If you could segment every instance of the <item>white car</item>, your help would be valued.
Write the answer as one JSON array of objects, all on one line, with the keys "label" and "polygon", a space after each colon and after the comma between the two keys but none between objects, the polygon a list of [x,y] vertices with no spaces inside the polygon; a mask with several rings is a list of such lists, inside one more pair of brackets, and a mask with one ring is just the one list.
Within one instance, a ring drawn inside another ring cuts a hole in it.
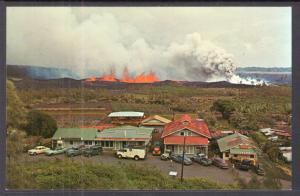
[{"label": "white car", "polygon": [[45,153],[47,151],[51,149],[44,146],[38,146],[33,149],[29,150],[28,149],[28,154],[31,155],[36,155]]}]

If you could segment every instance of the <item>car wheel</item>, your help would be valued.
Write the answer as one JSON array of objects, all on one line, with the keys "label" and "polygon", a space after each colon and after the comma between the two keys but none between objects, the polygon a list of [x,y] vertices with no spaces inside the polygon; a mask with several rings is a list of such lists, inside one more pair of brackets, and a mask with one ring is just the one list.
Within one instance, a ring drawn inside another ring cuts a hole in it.
[{"label": "car wheel", "polygon": [[122,159],[122,155],[119,154],[117,157],[120,159]]},{"label": "car wheel", "polygon": [[134,156],[134,160],[138,161],[139,159],[139,157],[138,156]]}]

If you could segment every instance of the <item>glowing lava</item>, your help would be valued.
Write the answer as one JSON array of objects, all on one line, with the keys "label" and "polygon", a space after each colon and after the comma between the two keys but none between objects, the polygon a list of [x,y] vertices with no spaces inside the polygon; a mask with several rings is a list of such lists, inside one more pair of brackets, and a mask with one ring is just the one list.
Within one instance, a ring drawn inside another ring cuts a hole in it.
[{"label": "glowing lava", "polygon": [[151,71],[148,73],[144,73],[140,74],[135,77],[130,76],[129,72],[127,67],[125,67],[123,71],[121,79],[117,79],[113,70],[111,70],[110,74],[105,74],[101,77],[100,78],[92,77],[89,78],[84,81],[89,83],[99,81],[118,82],[133,83],[152,83],[160,81],[157,77],[153,71]]}]

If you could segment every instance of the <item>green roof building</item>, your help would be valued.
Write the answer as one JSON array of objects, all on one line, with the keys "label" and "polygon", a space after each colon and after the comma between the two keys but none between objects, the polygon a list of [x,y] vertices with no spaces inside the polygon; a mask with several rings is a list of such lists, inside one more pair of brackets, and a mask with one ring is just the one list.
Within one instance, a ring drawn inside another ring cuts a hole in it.
[{"label": "green roof building", "polygon": [[93,128],[59,128],[52,137],[53,145],[56,144],[60,146],[67,147],[83,145],[94,145],[95,143],[96,133],[97,135],[98,130]]},{"label": "green roof building", "polygon": [[251,139],[246,136],[239,133],[235,133],[230,135],[229,135],[219,139],[217,141],[219,148],[219,149],[222,154],[222,158],[225,160],[241,160],[245,159],[252,160],[255,165],[257,161],[257,153],[256,148],[253,143]]},{"label": "green roof building", "polygon": [[149,143],[152,137],[153,128],[138,127],[127,125],[126,126],[122,126],[111,128],[105,129],[102,131],[97,133],[97,137],[96,140],[99,141],[104,148],[117,150],[128,146],[147,146]]}]

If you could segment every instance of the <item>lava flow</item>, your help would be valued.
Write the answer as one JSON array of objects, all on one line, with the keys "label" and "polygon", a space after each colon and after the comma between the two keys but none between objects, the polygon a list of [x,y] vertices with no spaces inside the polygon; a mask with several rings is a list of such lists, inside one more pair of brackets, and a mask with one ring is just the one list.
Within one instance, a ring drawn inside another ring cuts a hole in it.
[{"label": "lava flow", "polygon": [[158,82],[159,80],[153,71],[151,71],[148,73],[143,73],[138,75],[134,77],[130,76],[129,72],[127,67],[125,67],[123,71],[122,76],[120,79],[117,79],[115,75],[115,72],[113,71],[112,70],[110,74],[104,74],[101,78],[91,77],[85,80],[85,82],[91,83],[99,81],[119,82],[132,83],[151,83]]}]

